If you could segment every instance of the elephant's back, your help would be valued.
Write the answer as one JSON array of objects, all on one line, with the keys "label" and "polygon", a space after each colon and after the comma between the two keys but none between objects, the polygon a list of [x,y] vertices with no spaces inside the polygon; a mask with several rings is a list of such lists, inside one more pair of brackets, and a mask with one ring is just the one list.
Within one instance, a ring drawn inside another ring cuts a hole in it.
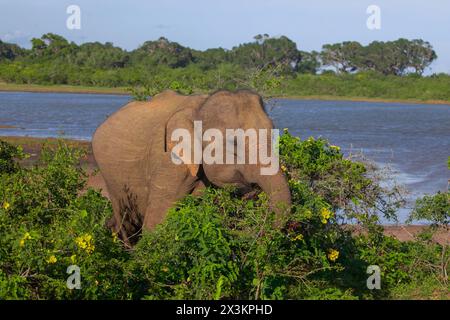
[{"label": "elephant's back", "polygon": [[176,94],[163,94],[156,96],[150,101],[143,102],[135,101],[129,103],[108,117],[97,129],[94,134],[92,142],[94,154],[96,159],[104,156],[108,157],[115,156],[112,160],[129,161],[136,160],[144,155],[143,149],[148,149],[156,143],[161,143],[164,136],[164,131],[167,120],[179,107],[187,97]]}]

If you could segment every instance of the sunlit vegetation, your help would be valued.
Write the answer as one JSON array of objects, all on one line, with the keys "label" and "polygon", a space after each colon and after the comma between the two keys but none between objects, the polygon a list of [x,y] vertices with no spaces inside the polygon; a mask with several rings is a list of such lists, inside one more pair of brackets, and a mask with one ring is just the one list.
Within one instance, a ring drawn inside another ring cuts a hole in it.
[{"label": "sunlit vegetation", "polygon": [[277,78],[281,85],[271,86],[270,95],[303,97],[312,96],[424,100],[435,100],[450,101],[450,76],[446,74],[423,75],[437,56],[430,43],[419,39],[413,40],[401,39],[385,42],[375,41],[365,46],[357,42],[350,41],[334,44],[325,44],[320,52],[309,52],[299,49],[297,44],[285,36],[275,38],[267,35],[256,35],[253,41],[235,46],[231,49],[214,48],[203,51],[195,50],[164,38],[145,42],[135,50],[127,51],[108,43],[86,43],[78,45],[58,35],[49,33],[32,40],[32,49],[24,49],[12,44],[0,42],[0,81],[13,84],[62,85],[117,88],[116,92],[122,92],[128,87],[133,94],[141,92],[153,93],[169,87],[184,93],[205,92],[221,88],[231,89],[252,87],[248,80],[250,74],[270,72]]},{"label": "sunlit vegetation", "polygon": [[[112,213],[110,202],[97,190],[86,188],[86,174],[79,162],[84,154],[83,148],[74,148],[61,141],[44,146],[39,160],[33,165],[23,166],[21,161],[26,155],[20,147],[1,141],[0,150],[0,299],[380,299],[412,298],[429,299],[448,299],[450,294],[448,279],[450,253],[447,245],[433,241],[434,228],[448,228],[448,193],[420,201],[412,218],[428,219],[433,225],[413,241],[403,242],[384,235],[378,219],[380,215],[395,220],[396,210],[401,203],[397,196],[397,190],[381,186],[370,167],[364,163],[344,158],[339,148],[322,139],[301,140],[290,135],[286,130],[281,138],[280,152],[283,170],[289,182],[293,204],[278,227],[274,227],[274,213],[269,209],[267,196],[257,190],[250,196],[238,195],[232,188],[218,189],[210,187],[197,197],[188,196],[170,210],[165,221],[154,230],[143,233],[137,245],[131,249],[123,245],[118,236],[105,227],[105,223]],[[379,266],[381,273],[381,289],[372,291],[367,286],[367,268],[370,264]],[[81,274],[81,289],[69,289],[66,284],[68,278],[67,269],[71,264],[79,266]]]}]

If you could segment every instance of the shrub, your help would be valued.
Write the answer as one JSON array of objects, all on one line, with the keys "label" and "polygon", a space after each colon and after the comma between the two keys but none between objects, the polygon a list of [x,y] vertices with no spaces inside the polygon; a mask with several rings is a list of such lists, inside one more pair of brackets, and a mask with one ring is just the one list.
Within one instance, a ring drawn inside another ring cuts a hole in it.
[{"label": "shrub", "polygon": [[[442,281],[444,285],[448,283],[449,276],[450,254],[448,239],[444,239],[439,246],[430,246],[429,243],[432,243],[434,238],[438,232],[444,233],[444,237],[449,234],[450,214],[450,190],[446,192],[438,192],[433,195],[427,195],[416,200],[416,203],[408,219],[409,223],[416,220],[426,220],[430,222],[430,226],[422,231],[418,236],[417,246],[419,246],[418,255],[421,259],[417,261],[432,273],[438,281]],[[450,169],[450,158],[449,156],[448,168]]]},{"label": "shrub", "polygon": [[330,255],[334,247],[329,243],[319,243],[320,237],[310,241],[292,224],[301,222],[296,218],[292,218],[289,227],[284,229],[273,228],[274,215],[268,208],[267,198],[262,194],[255,199],[250,201],[237,198],[232,189],[208,189],[198,199],[190,196],[170,211],[167,220],[154,231],[144,235],[133,254],[136,270],[133,274],[144,275],[147,293],[147,298],[208,299],[218,298],[237,299],[256,299],[299,298],[297,291],[303,281],[309,282],[308,276],[326,270],[338,269],[337,257]]},{"label": "shrub", "polygon": [[14,146],[4,141],[0,141],[0,174],[10,174],[18,171],[19,166],[16,160],[23,159],[25,155],[22,148],[19,146]]},{"label": "shrub", "polygon": [[[249,199],[237,197],[232,189],[207,189],[202,196],[196,198],[189,196],[170,211],[167,220],[153,232],[146,233],[134,252],[134,274],[145,275],[139,286],[149,299],[165,299],[169,298],[186,299],[194,298],[199,299],[221,298],[226,299],[294,299],[317,298],[357,298],[364,289],[365,283],[365,269],[371,261],[367,255],[361,254],[362,245],[356,244],[351,232],[338,223],[347,215],[357,219],[356,207],[348,208],[349,204],[359,201],[359,206],[375,212],[379,201],[383,201],[383,190],[375,186],[374,182],[365,176],[367,172],[364,165],[344,159],[338,148],[330,145],[324,140],[310,139],[303,141],[293,137],[286,131],[281,140],[282,169],[288,177],[294,204],[282,228],[273,228],[274,214],[268,208],[267,197],[262,193]],[[375,221],[364,214],[363,224],[367,225]],[[360,242],[367,241],[364,237],[359,237]],[[372,296],[366,289],[365,296]],[[387,268],[386,273],[394,272]],[[374,256],[379,257],[375,249]]]},{"label": "shrub", "polygon": [[427,220],[432,222],[433,226],[448,226],[450,223],[450,192],[438,192],[434,195],[427,195],[417,200],[415,207],[409,219],[410,221],[417,220]]},{"label": "shrub", "polygon": [[[399,285],[406,289],[412,283],[432,277],[441,260],[439,246],[426,242],[403,243],[384,235],[377,221],[377,213],[394,212],[398,201],[390,201],[393,191],[381,187],[370,176],[370,170],[365,164],[345,159],[338,148],[321,139],[299,140],[286,131],[280,142],[282,169],[288,178],[294,206],[278,228],[274,228],[274,213],[269,209],[267,196],[257,190],[242,197],[231,188],[208,188],[198,197],[188,196],[169,211],[166,220],[151,232],[145,232],[134,249],[125,249],[120,240],[105,227],[105,222],[111,215],[111,204],[97,191],[86,187],[86,175],[79,162],[83,153],[60,142],[57,147],[45,146],[37,166],[23,168],[15,161],[22,156],[20,150],[2,141],[1,161],[8,164],[0,176],[0,299],[358,299],[387,298]],[[374,292],[366,288],[366,267],[371,264],[379,265],[382,272],[382,291]],[[71,290],[66,287],[67,269],[71,265],[78,265],[81,271],[81,290]],[[346,224],[349,220],[364,227],[364,232],[357,234]]]},{"label": "shrub", "polygon": [[[90,189],[80,195],[85,183],[85,176],[79,166],[80,152],[60,143],[57,149],[44,148],[40,166],[26,169],[22,167],[15,172],[2,175],[0,185],[0,260],[0,299],[19,298],[31,299],[114,298],[125,296],[123,278],[120,271],[127,254],[104,226],[105,219],[111,214],[110,203],[99,192]],[[80,266],[82,273],[82,290],[68,290],[66,286],[67,267],[73,264]],[[88,240],[89,246],[82,246],[79,239]],[[10,158],[7,154],[2,160]]]}]

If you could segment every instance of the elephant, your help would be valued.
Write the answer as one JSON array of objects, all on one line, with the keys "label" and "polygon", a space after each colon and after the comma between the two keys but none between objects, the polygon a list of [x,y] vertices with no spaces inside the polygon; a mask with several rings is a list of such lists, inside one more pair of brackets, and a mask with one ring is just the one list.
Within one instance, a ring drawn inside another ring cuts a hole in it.
[{"label": "elephant", "polygon": [[[93,154],[105,183],[113,208],[113,216],[107,224],[124,242],[131,245],[137,241],[137,235],[143,230],[152,230],[165,219],[168,209],[188,194],[198,194],[207,186],[223,187],[230,184],[245,193],[257,185],[268,195],[271,208],[289,208],[291,201],[291,195],[284,173],[278,168],[274,175],[261,175],[261,169],[266,164],[258,163],[187,163],[175,164],[172,150],[174,143],[171,139],[171,132],[182,127],[192,134],[195,121],[201,121],[204,130],[214,128],[222,132],[229,128],[255,129],[273,129],[273,125],[264,108],[264,103],[259,95],[249,90],[240,90],[236,91],[220,90],[208,95],[183,95],[167,89],[148,101],[132,101],[108,117],[95,131],[92,141]],[[287,209],[274,209],[276,214],[284,215]],[[202,146],[206,143],[200,140]],[[237,157],[233,152],[232,157]]]}]

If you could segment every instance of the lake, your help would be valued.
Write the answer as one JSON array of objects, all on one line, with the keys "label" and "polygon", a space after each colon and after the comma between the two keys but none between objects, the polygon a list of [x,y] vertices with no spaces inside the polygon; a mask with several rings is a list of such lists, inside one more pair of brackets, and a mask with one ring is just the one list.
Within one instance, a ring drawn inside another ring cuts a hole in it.
[{"label": "lake", "polygon": [[[411,193],[410,199],[440,190],[446,190],[450,172],[447,168],[447,158],[450,154],[450,105],[436,105],[393,103],[335,101],[305,100],[290,100],[278,99],[266,109],[278,128],[288,128],[292,134],[305,138],[311,136],[328,138],[332,144],[340,146],[345,154],[363,152],[365,156],[382,166],[389,166],[393,171],[398,182],[404,185]],[[96,127],[111,114],[129,101],[131,97],[118,95],[47,93],[0,92],[0,126],[14,126],[0,129],[1,136],[63,137],[77,139],[90,140]],[[403,221],[406,213],[402,212],[401,217]]]}]

